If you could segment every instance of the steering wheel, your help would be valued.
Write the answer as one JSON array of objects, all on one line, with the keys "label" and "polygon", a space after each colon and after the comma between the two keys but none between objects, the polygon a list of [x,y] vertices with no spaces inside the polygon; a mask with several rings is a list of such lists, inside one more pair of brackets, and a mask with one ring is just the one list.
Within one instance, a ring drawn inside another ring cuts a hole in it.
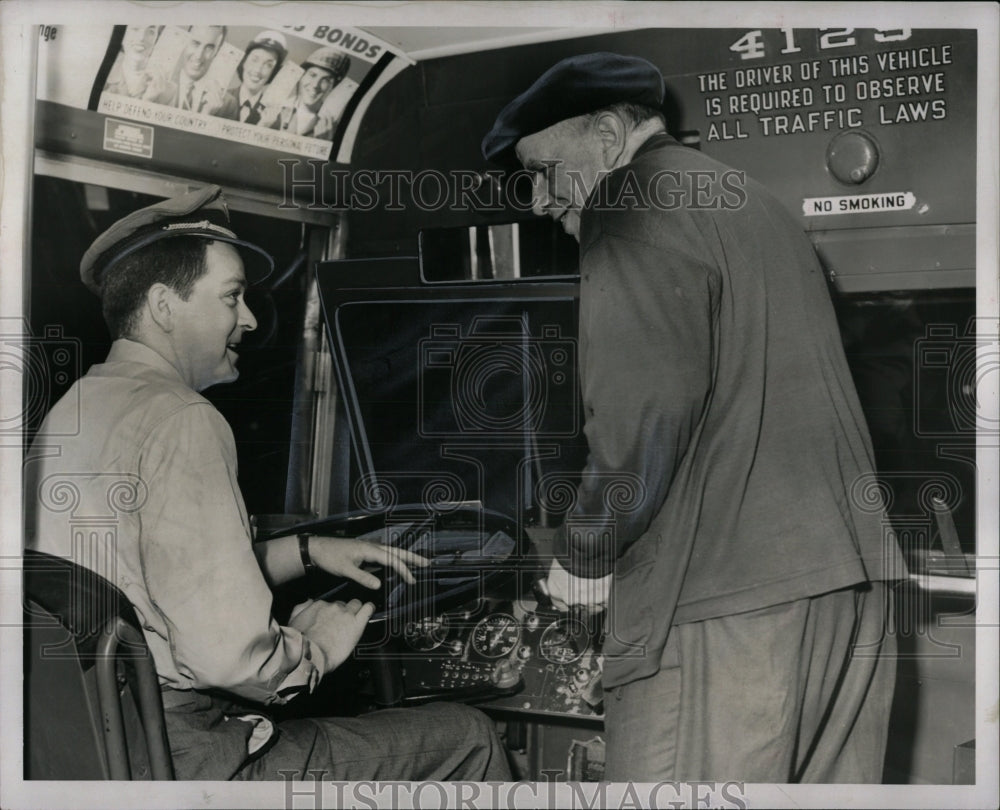
[{"label": "steering wheel", "polygon": [[377,513],[362,512],[332,516],[275,532],[264,539],[307,532],[318,535],[361,538],[412,551],[428,558],[428,567],[411,569],[416,582],[407,584],[394,569],[372,563],[362,567],[382,580],[377,590],[367,588],[350,579],[317,573],[310,587],[310,596],[331,601],[349,601],[354,598],[375,604],[377,608],[369,624],[390,623],[390,628],[400,628],[405,621],[413,621],[451,609],[477,596],[485,590],[500,587],[514,577],[523,567],[528,544],[527,538],[512,519],[500,513],[474,508],[462,507],[446,511],[429,511],[424,505],[408,505]]}]

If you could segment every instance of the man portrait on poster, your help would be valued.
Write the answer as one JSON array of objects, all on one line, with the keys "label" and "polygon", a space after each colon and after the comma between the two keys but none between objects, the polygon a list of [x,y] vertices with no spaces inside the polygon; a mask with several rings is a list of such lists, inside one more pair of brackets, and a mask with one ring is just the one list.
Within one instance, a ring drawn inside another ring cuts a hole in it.
[{"label": "man portrait on poster", "polygon": [[154,102],[176,107],[182,110],[212,115],[223,105],[225,92],[218,82],[206,76],[226,37],[227,26],[219,25],[189,26],[188,39],[176,65],[173,78],[167,81],[161,91],[148,99]]}]

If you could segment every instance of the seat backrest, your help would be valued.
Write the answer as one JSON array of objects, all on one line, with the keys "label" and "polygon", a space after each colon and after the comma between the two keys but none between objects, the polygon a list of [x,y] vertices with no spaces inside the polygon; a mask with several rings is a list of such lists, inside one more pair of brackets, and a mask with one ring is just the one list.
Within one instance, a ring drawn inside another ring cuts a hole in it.
[{"label": "seat backrest", "polygon": [[24,778],[49,780],[64,779],[81,780],[110,778],[100,726],[100,714],[93,666],[84,667],[72,634],[60,623],[59,618],[28,597],[25,602],[24,663]]},{"label": "seat backrest", "polygon": [[[93,667],[98,639],[112,617],[120,616],[138,629],[139,625],[132,605],[120,590],[101,576],[71,560],[28,549],[24,553],[24,592],[28,598],[56,618],[71,636],[78,655],[85,668]],[[135,654],[140,654],[142,650],[135,650]]]},{"label": "seat backrest", "polygon": [[[72,561],[32,550],[24,551],[25,635],[24,639],[25,779],[110,779],[116,773],[130,773],[133,778],[150,778],[149,756],[143,741],[145,730],[133,701],[134,683],[128,661],[142,662],[149,668],[148,655],[133,608],[122,592],[102,577]],[[107,647],[106,631],[119,616],[136,632],[112,645],[117,665],[104,677],[114,682],[105,691],[121,701],[127,762],[110,762],[108,753],[107,706],[101,707],[98,662],[100,645]]]}]

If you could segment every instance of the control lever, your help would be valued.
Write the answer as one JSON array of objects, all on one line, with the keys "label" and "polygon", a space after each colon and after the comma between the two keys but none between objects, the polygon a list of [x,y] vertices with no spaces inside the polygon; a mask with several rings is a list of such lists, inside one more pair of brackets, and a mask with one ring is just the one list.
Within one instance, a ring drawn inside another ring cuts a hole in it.
[{"label": "control lever", "polygon": [[533,581],[532,586],[532,591],[537,601],[539,609],[566,613],[569,617],[578,621],[587,628],[590,633],[595,636],[600,633],[603,626],[604,614],[604,608],[594,611],[583,605],[571,605],[568,611],[557,611],[552,602],[544,578]]},{"label": "control lever", "polygon": [[544,576],[533,581],[531,587],[539,608],[542,609],[555,610],[548,591],[546,582]]}]

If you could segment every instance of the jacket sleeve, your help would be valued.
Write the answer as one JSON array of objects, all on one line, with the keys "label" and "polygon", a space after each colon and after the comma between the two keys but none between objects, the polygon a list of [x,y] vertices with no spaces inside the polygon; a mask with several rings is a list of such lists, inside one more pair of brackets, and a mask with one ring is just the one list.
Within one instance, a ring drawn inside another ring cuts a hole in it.
[{"label": "jacket sleeve", "polygon": [[628,213],[617,213],[609,224],[607,213],[600,222],[601,234],[589,242],[581,257],[580,372],[588,455],[575,502],[555,539],[555,556],[575,576],[598,577],[611,573],[616,559],[645,532],[667,495],[672,480],[708,400],[711,384],[714,297],[718,288],[718,270],[690,254],[630,232],[627,226],[615,228]]},{"label": "jacket sleeve", "polygon": [[140,542],[142,572],[150,598],[166,624],[170,647],[179,673],[191,679],[195,688],[219,688],[260,703],[280,703],[298,691],[313,688],[322,674],[312,662],[308,639],[293,628],[281,627],[271,615],[272,597],[253,552],[246,510],[237,482],[235,445],[227,422],[209,403],[186,404],[154,428],[143,446],[140,472],[148,490],[148,502],[143,506]]}]

